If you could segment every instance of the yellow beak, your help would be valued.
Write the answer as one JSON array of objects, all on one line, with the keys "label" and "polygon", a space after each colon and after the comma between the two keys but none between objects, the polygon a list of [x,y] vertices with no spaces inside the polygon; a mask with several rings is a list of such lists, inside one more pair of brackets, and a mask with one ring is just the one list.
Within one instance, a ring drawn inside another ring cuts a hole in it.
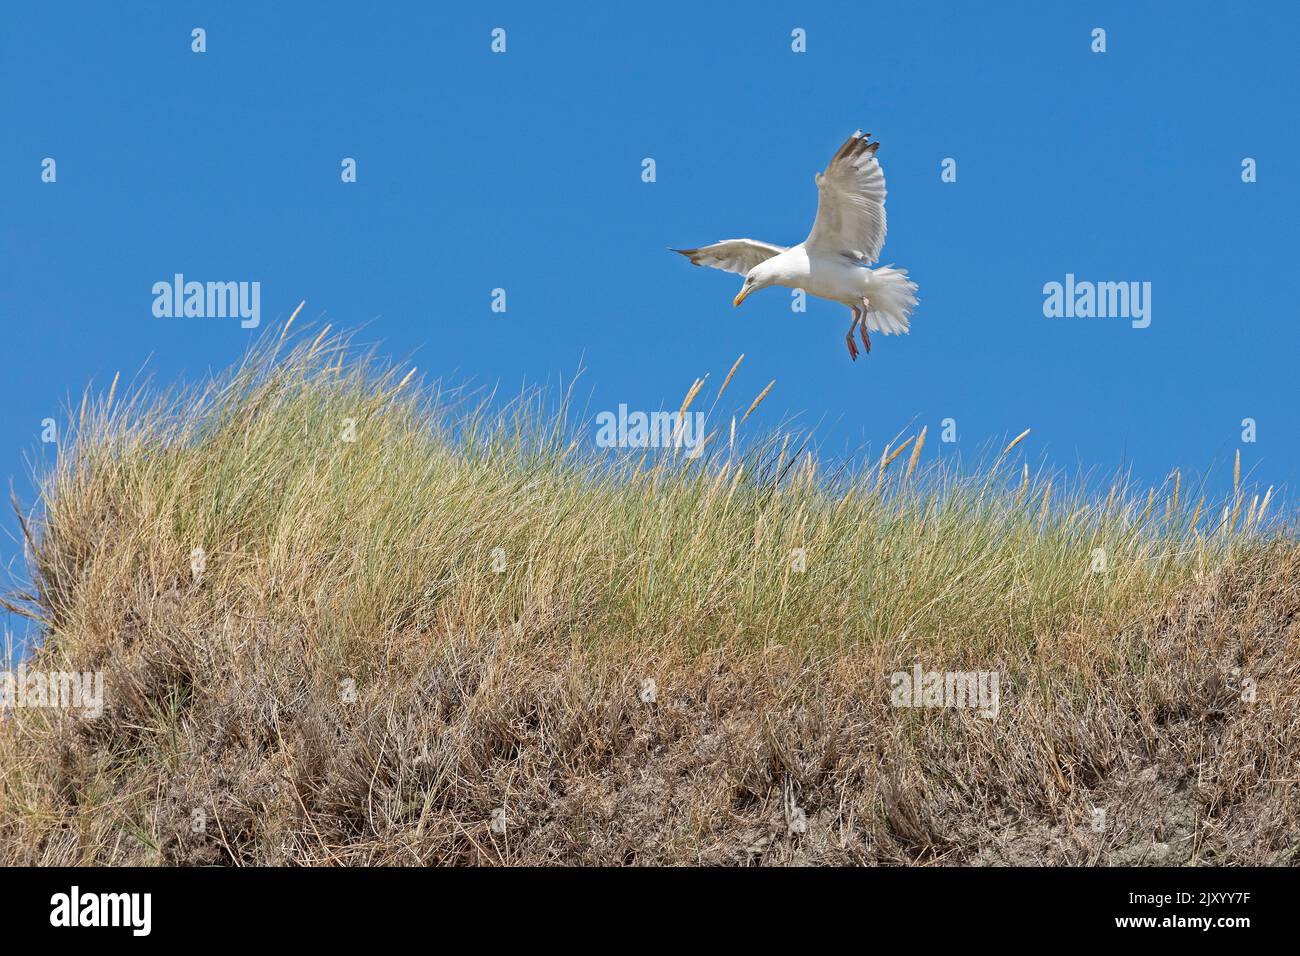
[{"label": "yellow beak", "polygon": [[737,294],[733,300],[733,306],[738,307],[745,299],[751,290],[750,287],[746,286]]}]

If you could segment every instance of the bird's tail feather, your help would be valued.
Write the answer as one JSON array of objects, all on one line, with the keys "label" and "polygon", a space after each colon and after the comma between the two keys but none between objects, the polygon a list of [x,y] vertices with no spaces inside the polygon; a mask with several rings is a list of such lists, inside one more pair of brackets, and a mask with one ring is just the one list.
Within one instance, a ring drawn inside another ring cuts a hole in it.
[{"label": "bird's tail feather", "polygon": [[887,266],[873,270],[867,293],[869,308],[867,315],[868,331],[886,334],[902,334],[910,331],[909,318],[917,303],[916,293],[917,285],[909,279],[906,270]]}]

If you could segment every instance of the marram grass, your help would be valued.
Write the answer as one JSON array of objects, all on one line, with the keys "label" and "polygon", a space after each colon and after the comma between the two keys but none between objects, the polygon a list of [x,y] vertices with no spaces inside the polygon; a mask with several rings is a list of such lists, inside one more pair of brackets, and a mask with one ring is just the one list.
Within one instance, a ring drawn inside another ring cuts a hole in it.
[{"label": "marram grass", "polygon": [[[1130,772],[1128,750],[1163,735],[1157,712],[1231,656],[1238,667],[1272,643],[1272,632],[1189,665],[1187,637],[1198,595],[1246,575],[1257,590],[1292,565],[1294,547],[1277,522],[1277,493],[1246,488],[1237,459],[1230,497],[1209,501],[1176,471],[1157,489],[1119,480],[1097,495],[1023,461],[1024,432],[976,470],[921,456],[927,433],[899,436],[861,468],[829,472],[799,435],[748,436],[749,418],[774,387],[741,396],[736,362],[716,391],[697,379],[680,409],[707,410],[708,442],[697,459],[670,449],[600,451],[571,401],[528,392],[510,404],[422,383],[409,370],[384,366],[326,330],[297,342],[271,338],[228,374],[205,385],[162,392],[114,387],[77,408],[55,465],[39,477],[40,499],[25,520],[33,583],[7,603],[38,621],[46,639],[36,661],[110,671],[108,714],[89,729],[47,713],[19,713],[0,734],[0,861],[607,862],[633,844],[636,858],[666,861],[972,859],[1000,812],[1036,813],[1036,845],[1067,860],[1105,862],[1104,849],[1073,846],[1061,822],[1109,775]],[[467,834],[509,799],[498,781],[511,760],[537,814],[560,778],[576,789],[651,758],[638,741],[648,732],[695,771],[721,760],[691,791],[686,818],[667,807],[635,833],[597,813],[607,846],[567,844],[537,829],[508,852]],[[890,710],[888,673],[917,663],[936,670],[999,670],[1018,708],[992,726],[962,714]],[[838,837],[775,839],[763,824],[795,787],[821,798]],[[208,841],[185,835],[182,809],[151,795],[165,779],[239,832]],[[397,796],[379,823],[347,808],[378,775]],[[298,767],[262,810],[248,804],[260,773],[278,759]],[[1268,861],[1292,846],[1290,815],[1239,856]],[[69,739],[81,741],[74,789],[44,760]],[[633,687],[651,671],[666,694],[651,726]],[[230,781],[212,782],[208,769],[211,747],[235,747]],[[361,688],[360,720],[335,693],[341,684]],[[336,755],[321,728],[360,748]],[[429,760],[457,778],[427,778]],[[745,817],[744,834],[731,832],[728,813]],[[952,793],[931,806],[939,779]],[[231,720],[271,731],[228,729]]]},{"label": "marram grass", "polygon": [[[1150,491],[1118,485],[1107,498],[1068,495],[1008,459],[1023,433],[983,472],[960,477],[953,468],[894,465],[912,437],[851,478],[828,478],[811,455],[773,438],[740,451],[715,437],[698,460],[667,450],[602,453],[591,448],[592,429],[572,426],[564,409],[549,421],[540,395],[527,395],[495,414],[483,403],[418,391],[409,372],[345,362],[346,340],[319,337],[284,354],[264,351],[207,388],[88,404],[78,414],[72,438],[44,483],[40,574],[52,619],[85,610],[82,589],[109,586],[125,569],[176,582],[186,578],[192,548],[206,549],[211,587],[253,592],[293,606],[328,599],[341,631],[382,639],[414,615],[450,600],[501,625],[533,610],[566,615],[578,641],[686,642],[694,648],[809,641],[830,646],[895,641],[905,634],[932,646],[954,641],[969,652],[1032,645],[1036,633],[1069,627],[1112,636],[1151,600],[1259,537],[1254,513],[1224,529],[1190,517],[1188,496],[1175,503],[1175,483]],[[1237,498],[1200,509],[1202,517],[1241,512]],[[505,552],[506,572],[492,573],[494,549]],[[80,563],[92,548],[96,556],[89,581]]]}]

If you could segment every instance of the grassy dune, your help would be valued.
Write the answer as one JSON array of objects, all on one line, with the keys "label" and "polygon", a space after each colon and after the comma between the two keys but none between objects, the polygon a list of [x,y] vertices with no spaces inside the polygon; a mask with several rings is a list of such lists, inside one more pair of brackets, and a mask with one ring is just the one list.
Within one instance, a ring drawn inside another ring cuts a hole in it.
[{"label": "grassy dune", "polygon": [[[1274,494],[1238,486],[1227,501],[1208,501],[1175,474],[1154,490],[1122,483],[1090,496],[1027,468],[1012,447],[972,474],[914,455],[923,436],[903,437],[866,470],[830,474],[795,436],[750,439],[732,374],[717,388],[699,382],[686,401],[714,426],[704,455],[592,451],[589,424],[528,394],[504,411],[384,367],[325,332],[313,340],[269,343],[228,374],[199,388],[88,398],[75,415],[26,525],[32,585],[7,603],[39,621],[46,640],[28,668],[104,672],[105,714],[89,720],[52,709],[16,708],[0,726],[0,863],[1167,863],[1290,863],[1300,848],[1297,628],[1300,547],[1276,522]],[[996,671],[1001,701],[996,720],[968,708],[891,706],[891,673]]]}]

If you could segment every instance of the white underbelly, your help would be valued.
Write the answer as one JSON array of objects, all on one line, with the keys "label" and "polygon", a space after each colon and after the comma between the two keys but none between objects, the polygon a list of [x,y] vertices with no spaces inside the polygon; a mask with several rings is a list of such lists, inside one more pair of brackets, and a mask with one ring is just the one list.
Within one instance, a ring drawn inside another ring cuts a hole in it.
[{"label": "white underbelly", "polygon": [[791,284],[803,289],[808,294],[852,306],[859,302],[866,295],[872,271],[863,266],[857,266],[840,256],[826,259],[809,258],[807,272]]}]

